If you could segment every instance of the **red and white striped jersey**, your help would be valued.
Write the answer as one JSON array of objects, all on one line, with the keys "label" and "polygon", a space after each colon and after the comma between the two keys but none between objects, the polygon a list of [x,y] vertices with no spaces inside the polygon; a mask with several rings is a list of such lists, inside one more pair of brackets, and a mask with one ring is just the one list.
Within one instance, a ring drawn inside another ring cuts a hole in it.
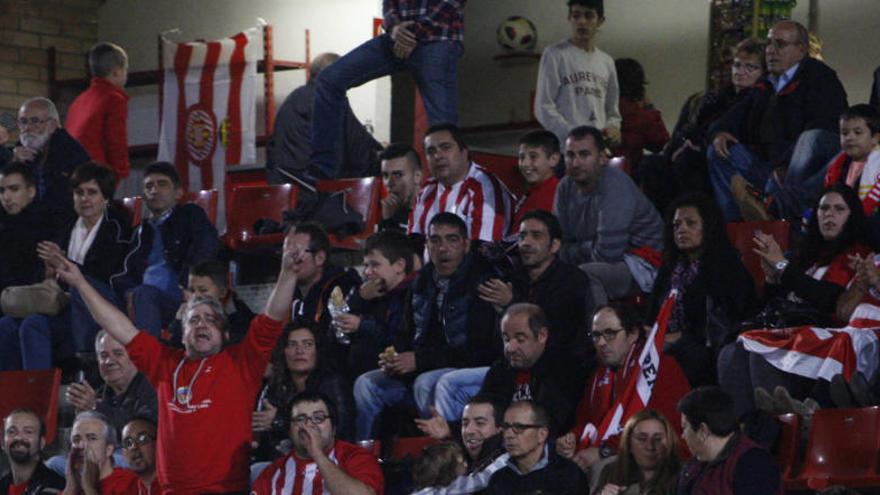
[{"label": "red and white striped jersey", "polygon": [[432,177],[420,191],[417,203],[410,218],[408,233],[427,234],[427,227],[432,217],[441,212],[452,212],[463,218],[468,226],[471,240],[495,241],[502,239],[507,232],[512,214],[512,195],[500,179],[480,166],[472,162],[468,173],[465,179],[448,188]]},{"label": "red and white striped jersey", "polygon": [[[324,481],[316,463],[311,460],[303,459],[293,453],[275,461],[262,472],[252,486],[251,495],[319,495],[331,493],[324,488]],[[328,456],[330,460],[342,469],[345,473],[370,487],[378,494],[383,493],[384,479],[377,460],[372,454],[357,446],[337,439],[333,449]]]}]

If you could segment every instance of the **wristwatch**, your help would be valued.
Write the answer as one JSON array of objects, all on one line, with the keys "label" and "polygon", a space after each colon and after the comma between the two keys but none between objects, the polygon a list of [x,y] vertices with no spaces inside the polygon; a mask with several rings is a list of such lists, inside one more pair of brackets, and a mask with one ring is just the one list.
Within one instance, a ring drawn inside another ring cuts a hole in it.
[{"label": "wristwatch", "polygon": [[777,274],[781,275],[788,265],[789,261],[786,259],[784,259],[779,261],[774,264],[774,267],[777,273]]}]

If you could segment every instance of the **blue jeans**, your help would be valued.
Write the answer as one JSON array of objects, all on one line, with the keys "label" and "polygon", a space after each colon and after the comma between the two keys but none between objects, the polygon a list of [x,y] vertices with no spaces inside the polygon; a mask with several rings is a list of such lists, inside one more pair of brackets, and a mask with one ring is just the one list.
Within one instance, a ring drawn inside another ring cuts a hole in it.
[{"label": "blue jeans", "polygon": [[335,163],[335,145],[342,134],[347,90],[383,76],[406,70],[411,72],[421,93],[430,124],[445,123],[457,123],[457,64],[462,52],[462,45],[456,41],[439,41],[420,43],[406,60],[398,59],[393,52],[393,41],[387,33],[367,41],[321,71],[315,82],[315,96],[312,114],[312,140],[311,171],[318,179],[335,178],[339,164]]},{"label": "blue jeans", "polygon": [[20,320],[7,316],[0,318],[0,370],[29,370],[48,369],[53,367],[53,349],[57,351],[59,358],[72,354],[71,344],[66,337],[68,328],[69,314],[65,312],[58,316],[52,317],[41,315],[32,315]]},{"label": "blue jeans", "polygon": [[824,183],[824,177],[831,161],[840,152],[840,142],[837,134],[826,130],[815,129],[806,131],[800,134],[784,178],[784,184],[780,186],[771,175],[767,182],[764,190],[774,196],[778,217],[788,219],[801,217],[806,209],[814,207],[821,195]]},{"label": "blue jeans", "polygon": [[181,304],[181,299],[178,294],[176,298],[153,286],[147,285],[141,285],[129,291],[133,298],[134,314],[133,322],[137,329],[147,332],[157,338],[161,338],[161,331],[169,325],[174,318]]},{"label": "blue jeans", "polygon": [[730,185],[733,175],[740,175],[750,183],[754,185],[764,185],[771,174],[771,165],[755,156],[744,146],[737,143],[728,146],[729,157],[725,158],[718,154],[713,146],[709,145],[707,154],[708,164],[708,175],[718,203],[725,220],[729,222],[742,220],[741,214],[738,207],[733,198]]},{"label": "blue jeans", "polygon": [[479,367],[455,370],[442,375],[434,387],[435,407],[438,412],[447,422],[460,421],[463,408],[471,398],[479,392],[489,367]]},{"label": "blue jeans", "polygon": [[733,144],[728,147],[730,157],[726,159],[720,156],[711,145],[708,150],[709,177],[717,200],[726,221],[738,221],[742,219],[738,208],[731,195],[730,180],[733,175],[739,174],[750,183],[773,195],[777,211],[777,216],[788,219],[800,217],[807,208],[812,207],[821,193],[825,172],[830,161],[839,151],[839,137],[834,133],[826,130],[814,129],[802,132],[796,142],[792,156],[786,170],[784,184],[780,186],[772,177],[772,165],[756,157],[743,145]]},{"label": "blue jeans", "polygon": [[356,426],[356,440],[365,440],[373,438],[375,421],[386,407],[414,401],[422,417],[430,417],[430,408],[434,402],[434,392],[436,384],[444,374],[455,370],[451,368],[443,368],[425,372],[418,375],[411,387],[403,380],[397,377],[387,375],[381,370],[372,370],[361,375],[356,379],[354,387],[354,397],[357,411]]},{"label": "blue jeans", "polygon": [[[76,352],[95,352],[94,340],[100,328],[76,289],[71,286],[70,291],[70,322],[73,345]],[[108,283],[86,276],[86,280],[101,296],[124,311],[125,309],[116,293]]]}]

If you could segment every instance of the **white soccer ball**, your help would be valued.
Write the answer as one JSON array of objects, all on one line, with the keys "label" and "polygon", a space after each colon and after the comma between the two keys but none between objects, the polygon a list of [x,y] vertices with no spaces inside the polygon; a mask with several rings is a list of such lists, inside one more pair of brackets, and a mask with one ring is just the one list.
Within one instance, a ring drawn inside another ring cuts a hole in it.
[{"label": "white soccer ball", "polygon": [[496,32],[498,44],[506,50],[517,51],[529,51],[534,50],[537,42],[537,32],[536,27],[533,22],[526,18],[521,16],[511,16],[500,23]]}]

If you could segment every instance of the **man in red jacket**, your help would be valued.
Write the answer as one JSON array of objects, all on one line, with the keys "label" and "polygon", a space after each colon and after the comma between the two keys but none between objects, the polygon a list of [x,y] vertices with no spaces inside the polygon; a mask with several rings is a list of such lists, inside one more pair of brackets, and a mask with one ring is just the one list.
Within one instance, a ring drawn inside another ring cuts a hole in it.
[{"label": "man in red jacket", "polygon": [[75,99],[69,108],[65,126],[70,134],[83,145],[93,160],[111,166],[119,179],[127,177],[130,170],[127,136],[127,108],[128,96],[123,90],[127,80],[128,70],[128,59],[124,50],[115,44],[102,42],[93,46],[89,53],[89,62],[92,78],[89,88]]},{"label": "man in red jacket", "polygon": [[[612,303],[598,308],[593,317],[591,336],[601,365],[588,382],[577,408],[575,428],[557,440],[557,450],[559,454],[572,459],[585,471],[598,461],[616,453],[619,440],[619,434],[611,437],[597,446],[588,445],[585,433],[600,428],[607,414],[613,414],[619,395],[629,388],[631,381],[638,379],[638,360],[645,342],[645,336],[638,313],[632,306]],[[678,401],[691,389],[681,366],[671,357],[661,353],[657,379],[647,406],[660,412],[681,432],[680,415],[676,409]],[[628,418],[622,417],[619,424],[624,424]]]}]

